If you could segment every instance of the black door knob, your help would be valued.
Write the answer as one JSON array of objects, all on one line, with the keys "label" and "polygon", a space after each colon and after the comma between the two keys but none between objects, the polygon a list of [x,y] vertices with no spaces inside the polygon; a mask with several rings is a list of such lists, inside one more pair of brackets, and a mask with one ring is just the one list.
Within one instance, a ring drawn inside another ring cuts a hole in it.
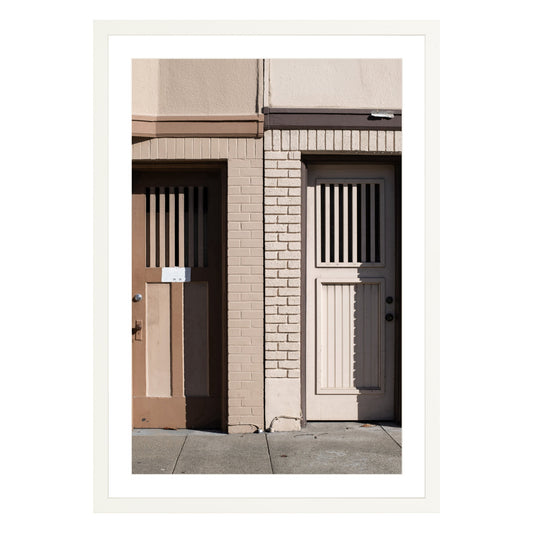
[{"label": "black door knob", "polygon": [[393,303],[393,297],[389,296],[387,297],[386,298],[386,303],[390,304]]},{"label": "black door knob", "polygon": [[386,321],[388,321],[388,322],[392,321],[394,317],[392,313],[387,313],[385,317]]}]

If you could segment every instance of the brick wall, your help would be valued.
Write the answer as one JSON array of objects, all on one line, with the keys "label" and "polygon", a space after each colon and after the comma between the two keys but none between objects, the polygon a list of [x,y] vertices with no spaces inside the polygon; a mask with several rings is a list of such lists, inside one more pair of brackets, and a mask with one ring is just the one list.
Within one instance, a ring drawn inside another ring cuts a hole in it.
[{"label": "brick wall", "polygon": [[301,311],[300,302],[301,280],[301,186],[301,153],[368,153],[401,153],[401,132],[388,131],[330,130],[267,130],[264,135],[265,273],[265,425],[273,431],[300,430],[301,410],[301,374]]},{"label": "brick wall", "polygon": [[227,229],[228,233],[227,253],[228,261],[228,333],[228,429],[229,433],[251,432],[264,427],[263,386],[264,382],[263,369],[263,291],[263,139],[191,138],[160,138],[139,142],[133,145],[133,160],[226,160],[228,167]]}]

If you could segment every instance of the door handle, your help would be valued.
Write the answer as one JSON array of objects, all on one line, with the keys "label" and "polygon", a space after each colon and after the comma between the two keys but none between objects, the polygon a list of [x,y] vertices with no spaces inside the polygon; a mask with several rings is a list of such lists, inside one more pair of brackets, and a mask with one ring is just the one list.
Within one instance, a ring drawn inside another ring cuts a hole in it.
[{"label": "door handle", "polygon": [[139,340],[140,342],[142,339],[142,330],[143,324],[142,320],[135,320],[135,325],[132,329],[132,334],[136,335],[135,336],[135,340]]},{"label": "door handle", "polygon": [[392,313],[387,313],[385,317],[385,320],[389,322],[393,321],[394,317]]}]

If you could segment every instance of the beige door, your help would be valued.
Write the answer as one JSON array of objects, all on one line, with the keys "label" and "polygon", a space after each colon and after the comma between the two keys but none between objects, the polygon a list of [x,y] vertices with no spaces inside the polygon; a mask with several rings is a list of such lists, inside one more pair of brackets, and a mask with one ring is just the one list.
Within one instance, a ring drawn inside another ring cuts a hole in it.
[{"label": "beige door", "polygon": [[133,428],[220,428],[224,419],[223,391],[224,387],[223,292],[224,267],[223,252],[222,180],[220,172],[207,169],[196,171],[161,166],[153,168],[136,168],[133,173],[133,285],[132,290]]},{"label": "beige door", "polygon": [[308,420],[373,420],[394,419],[394,298],[395,294],[394,205],[394,165],[361,164],[357,165],[338,164],[332,165],[309,165],[307,193],[306,342],[306,415]]}]

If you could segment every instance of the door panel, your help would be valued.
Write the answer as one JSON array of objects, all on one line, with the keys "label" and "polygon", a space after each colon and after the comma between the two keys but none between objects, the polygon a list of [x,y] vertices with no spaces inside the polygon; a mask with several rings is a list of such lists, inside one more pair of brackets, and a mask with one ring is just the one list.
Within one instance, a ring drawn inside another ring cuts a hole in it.
[{"label": "door panel", "polygon": [[394,167],[390,165],[317,165],[309,166],[307,192],[307,259],[306,274],[308,290],[306,304],[306,407],[308,420],[345,420],[392,419],[394,415],[394,323],[385,320],[386,313],[393,309],[386,302],[387,296],[394,296],[395,251],[394,246]]},{"label": "door panel", "polygon": [[224,275],[222,181],[220,171],[210,170],[195,171],[163,168],[133,170],[133,295],[138,294],[143,298],[132,303],[133,383],[133,427],[221,428],[224,408],[222,394],[224,377],[223,304],[222,300]]}]

